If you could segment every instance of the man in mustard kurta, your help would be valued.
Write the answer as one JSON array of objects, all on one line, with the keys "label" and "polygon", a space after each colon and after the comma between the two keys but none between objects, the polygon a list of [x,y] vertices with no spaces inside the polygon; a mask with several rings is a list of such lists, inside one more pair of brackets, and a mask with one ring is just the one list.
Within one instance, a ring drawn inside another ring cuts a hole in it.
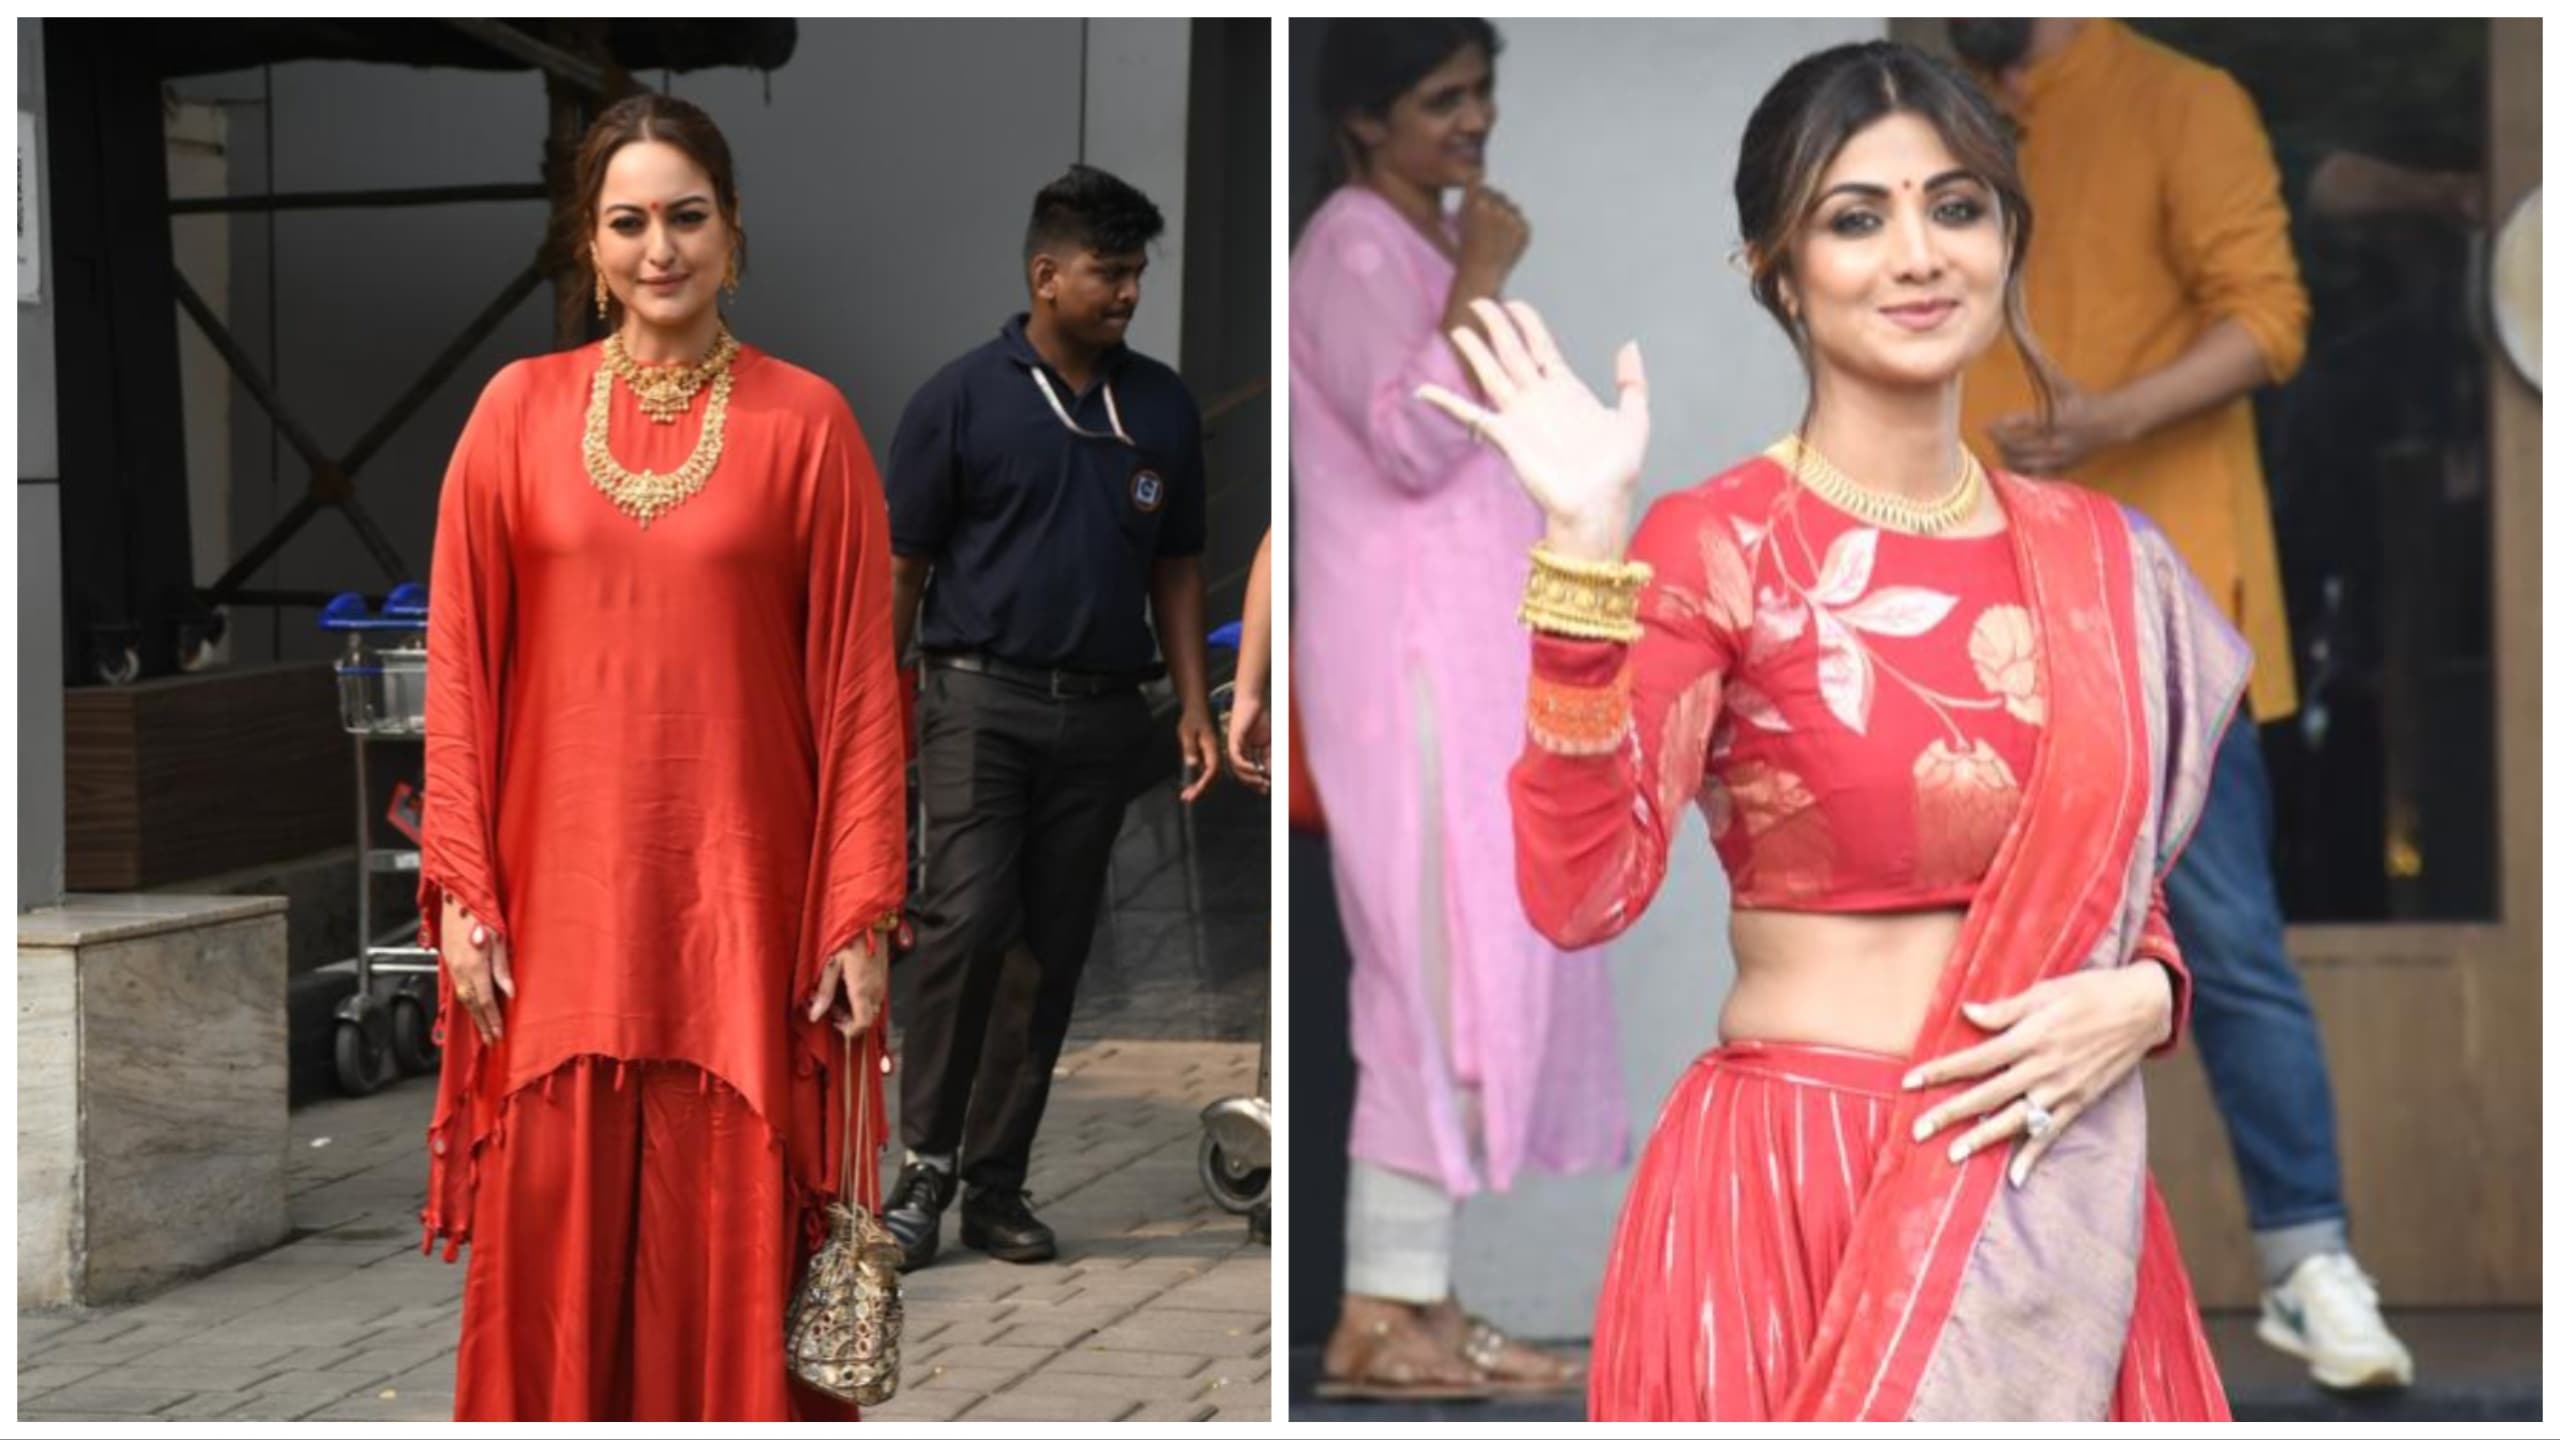
[{"label": "man in mustard kurta", "polygon": [[[2025,296],[2033,335],[2069,382],[2042,419],[2015,344],[2005,339],[1966,377],[1965,422],[1969,442],[2019,473],[2066,478],[2116,496],[2156,521],[2247,638],[2257,656],[2249,707],[2259,724],[2295,711],[2295,684],[2269,507],[2249,394],[2290,377],[2303,358],[2308,320],[2271,147],[2250,98],[2230,76],[2103,19],[1950,20],[1950,41],[2019,126],[2019,154],[2036,226]],[[2272,800],[2255,725],[2242,718],[2219,751],[2208,806],[2167,886],[2171,922],[2194,975],[2192,1031],[2235,1151],[2265,1281],[2258,1335],[2309,1363],[2315,1380],[2340,1388],[2410,1383],[2412,1360],[2382,1320],[2373,1284],[2350,1255],[2330,1089],[2315,1022],[2287,954],[2271,866]]]}]

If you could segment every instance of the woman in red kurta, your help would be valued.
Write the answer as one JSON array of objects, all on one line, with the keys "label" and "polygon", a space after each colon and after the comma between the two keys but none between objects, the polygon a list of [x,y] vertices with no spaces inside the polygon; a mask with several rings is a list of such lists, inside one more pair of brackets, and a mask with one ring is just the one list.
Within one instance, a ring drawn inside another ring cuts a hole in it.
[{"label": "woman in red kurta", "polygon": [[1593,1419],[2228,1419],[2227,1409],[2165,1211],[2146,1173],[2139,1061],[2175,1038],[2187,985],[2157,887],[2198,811],[2215,744],[2246,679],[2246,650],[2152,526],[2093,493],[1982,470],[1957,439],[1961,373],[2006,325],[2032,356],[2016,291],[2032,224],[2009,141],[1990,105],[1953,71],[1898,45],[1822,51],[1782,75],[1746,126],[1735,188],[1755,291],[1806,359],[1813,397],[1802,436],[1655,505],[1627,538],[1648,416],[1641,360],[1621,352],[1619,407],[1598,404],[1526,306],[1483,306],[1489,343],[1459,332],[1490,408],[1440,390],[1428,397],[1503,449],[1550,522],[1523,614],[1535,631],[1527,742],[1511,780],[1520,895],[1539,930],[1569,948],[1621,932],[1657,895],[1682,809],[1698,803],[1733,886],[1735,979],[1713,1049],[1673,1087],[1626,1199],[1594,1326]]},{"label": "woman in red kurta", "polygon": [[[728,151],[707,116],[685,102],[644,94],[604,113],[579,160],[598,298],[620,321],[607,343],[511,363],[488,384],[458,444],[441,496],[432,592],[421,915],[443,957],[444,1061],[424,1222],[449,1261],[468,1240],[456,1419],[852,1419],[852,1409],[788,1379],[783,1310],[835,1186],[844,1128],[839,1037],[876,1023],[885,997],[886,935],[904,898],[903,735],[893,670],[885,502],[862,436],[838,391],[819,378],[729,338],[715,303],[741,242]],[[879,1106],[877,1067],[864,1064],[860,1104]],[[876,1155],[863,1155],[857,1185],[876,1187]]]}]

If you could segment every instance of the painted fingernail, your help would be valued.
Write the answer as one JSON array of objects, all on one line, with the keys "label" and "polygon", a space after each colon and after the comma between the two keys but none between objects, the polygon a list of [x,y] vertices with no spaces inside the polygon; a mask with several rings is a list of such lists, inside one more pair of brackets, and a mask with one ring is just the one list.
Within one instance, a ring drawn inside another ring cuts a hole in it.
[{"label": "painted fingernail", "polygon": [[1924,1117],[1915,1123],[1913,1130],[1913,1138],[1914,1142],[1925,1142],[1937,1129],[1936,1122],[1928,1117]]},{"label": "painted fingernail", "polygon": [[2008,1170],[2009,1185],[2014,1189],[2022,1187],[2028,1167],[2025,1157],[2021,1156],[2018,1160],[2012,1163]]},{"label": "painted fingernail", "polygon": [[1901,1084],[1904,1090],[1915,1090],[1923,1087],[1924,1081],[1923,1071],[1915,1070],[1903,1077]]},{"label": "painted fingernail", "polygon": [[1960,1142],[1953,1147],[1950,1154],[1951,1161],[1957,1163],[1964,1161],[1972,1152],[1971,1148],[1968,1144]]}]

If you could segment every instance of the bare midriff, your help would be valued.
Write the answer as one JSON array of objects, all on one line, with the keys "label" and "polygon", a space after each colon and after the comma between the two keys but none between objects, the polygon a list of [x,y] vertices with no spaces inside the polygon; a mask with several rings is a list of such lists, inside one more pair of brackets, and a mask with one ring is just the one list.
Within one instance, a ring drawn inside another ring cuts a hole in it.
[{"label": "bare midriff", "polygon": [[1815,1044],[1894,1055],[1911,1054],[1944,967],[1953,955],[1965,912],[1956,909],[1879,913],[1828,913],[1755,909],[1735,912],[1731,928],[1737,975],[1718,1022],[1722,1039]]}]

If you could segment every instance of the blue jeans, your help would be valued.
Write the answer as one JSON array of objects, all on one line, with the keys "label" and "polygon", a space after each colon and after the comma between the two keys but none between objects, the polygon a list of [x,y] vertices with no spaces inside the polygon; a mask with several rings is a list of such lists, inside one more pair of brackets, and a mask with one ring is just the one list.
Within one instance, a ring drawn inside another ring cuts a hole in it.
[{"label": "blue jeans", "polygon": [[[2244,712],[2234,721],[2216,757],[2207,803],[2185,851],[2165,883],[2172,928],[2193,977],[2191,1032],[2235,1153],[2249,1218],[2272,1280],[2308,1254],[2344,1248],[2345,1214],[2331,1090],[2316,1023],[2298,975],[2288,956],[2272,871],[2273,800],[2256,726]],[[2271,1239],[2286,1254],[2268,1255]]]}]

